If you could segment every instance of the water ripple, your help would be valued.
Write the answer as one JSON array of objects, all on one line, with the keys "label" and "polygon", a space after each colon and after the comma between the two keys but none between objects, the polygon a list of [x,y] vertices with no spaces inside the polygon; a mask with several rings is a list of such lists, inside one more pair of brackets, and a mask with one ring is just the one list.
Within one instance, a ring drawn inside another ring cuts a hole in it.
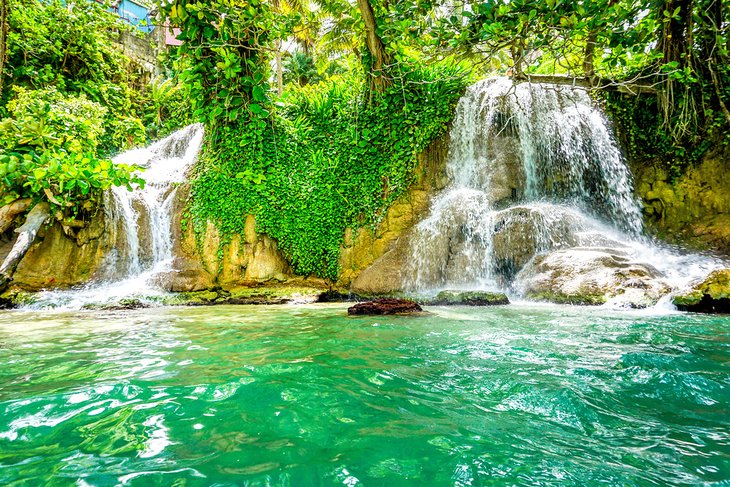
[{"label": "water ripple", "polygon": [[730,335],[727,319],[689,315],[656,316],[562,307],[516,307],[500,309],[434,308],[431,317],[346,318],[343,306],[145,310],[122,315],[48,313],[40,324],[33,314],[0,313],[0,480],[0,484],[34,485],[51,475],[59,485],[290,485],[367,485],[426,484],[433,485],[691,485],[730,482]]}]

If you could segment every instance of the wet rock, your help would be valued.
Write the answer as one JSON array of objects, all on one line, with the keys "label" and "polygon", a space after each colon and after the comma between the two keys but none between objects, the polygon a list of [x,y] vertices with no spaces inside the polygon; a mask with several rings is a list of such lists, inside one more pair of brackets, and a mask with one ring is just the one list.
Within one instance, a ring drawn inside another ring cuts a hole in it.
[{"label": "wet rock", "polygon": [[400,246],[384,254],[369,267],[360,273],[354,280],[351,286],[352,291],[361,294],[371,294],[380,295],[399,291],[403,288],[402,270],[405,264],[405,249]]},{"label": "wet rock", "polygon": [[81,309],[90,310],[115,311],[120,311],[140,309],[150,308],[151,305],[138,299],[121,299],[118,303],[97,305],[98,304],[92,304],[84,305]]},{"label": "wet rock", "polygon": [[173,262],[172,270],[158,274],[155,278],[155,284],[163,289],[172,292],[192,292],[203,291],[213,287],[213,277],[195,260],[185,257],[176,257]]},{"label": "wet rock", "polygon": [[538,256],[517,275],[515,287],[528,298],[559,303],[586,305],[600,305],[608,302],[632,308],[643,308],[655,305],[660,298],[670,292],[670,287],[662,280],[659,272],[651,266],[632,262],[625,253],[618,249],[570,248]]},{"label": "wet rock", "polygon": [[496,264],[497,273],[505,279],[505,283],[510,281],[518,271],[538,253],[550,250],[574,246],[578,244],[578,238],[576,233],[585,229],[584,219],[574,211],[557,205],[537,205],[533,206],[517,206],[500,212],[494,217],[493,234],[493,257]]},{"label": "wet rock", "polygon": [[320,303],[330,303],[349,302],[355,300],[352,294],[348,292],[343,293],[339,291],[333,290],[328,290],[318,295],[316,301]]},{"label": "wet rock", "polygon": [[672,300],[673,304],[680,310],[685,311],[709,313],[730,313],[730,269],[721,269],[713,272],[702,282],[698,284],[689,291],[674,296]]},{"label": "wet rock", "polygon": [[440,305],[458,305],[481,306],[506,305],[510,303],[506,295],[502,293],[498,293],[479,291],[458,291],[446,290],[441,292],[431,301],[427,304]]},{"label": "wet rock", "polygon": [[388,298],[384,298],[357,304],[347,309],[349,315],[382,315],[405,314],[414,313],[423,311],[419,305],[413,301],[400,299]]}]

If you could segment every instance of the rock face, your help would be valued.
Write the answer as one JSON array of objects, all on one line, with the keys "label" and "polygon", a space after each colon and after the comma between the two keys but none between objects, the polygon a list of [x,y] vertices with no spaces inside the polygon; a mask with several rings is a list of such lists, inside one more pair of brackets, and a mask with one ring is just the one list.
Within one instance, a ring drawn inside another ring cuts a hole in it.
[{"label": "rock face", "polygon": [[425,151],[420,154],[414,182],[406,193],[399,197],[387,211],[375,231],[365,227],[355,232],[350,230],[346,231],[340,259],[342,274],[337,284],[339,287],[350,288],[354,293],[373,294],[383,294],[399,290],[402,286],[402,271],[407,253],[409,233],[413,226],[427,214],[430,207],[431,195],[445,187],[447,181],[445,169],[449,141],[446,135],[433,141]]},{"label": "rock face", "polygon": [[423,311],[421,307],[415,302],[408,300],[388,298],[384,298],[357,304],[347,309],[349,315],[382,315],[405,314],[414,313]]},{"label": "rock face", "polygon": [[[44,288],[65,288],[85,283],[96,277],[112,273],[115,271],[107,266],[107,257],[114,249],[114,232],[105,232],[105,218],[102,211],[98,213],[86,227],[79,230],[75,238],[65,235],[61,226],[57,223],[41,229],[36,240],[20,263],[14,276],[13,285],[28,290],[36,290]],[[0,250],[0,258],[4,258],[12,244],[14,236]]]},{"label": "rock face", "polygon": [[433,300],[428,302],[428,304],[437,305],[456,305],[483,306],[506,305],[510,303],[506,295],[502,293],[495,293],[479,291],[457,291],[448,290],[439,292]]},{"label": "rock face", "polygon": [[730,313],[730,269],[721,269],[713,272],[702,282],[698,284],[689,291],[677,295],[673,297],[672,302],[679,310],[686,311],[710,313]]},{"label": "rock face", "polygon": [[680,178],[672,178],[665,165],[659,163],[639,165],[634,163],[634,170],[637,193],[643,201],[644,209],[644,219],[647,229],[662,239],[702,249],[709,249],[730,255],[730,178],[727,173],[728,163],[730,159],[730,148],[719,147],[706,155],[700,163],[687,169]]},{"label": "rock face", "polygon": [[629,307],[642,308],[654,305],[663,296],[670,292],[669,286],[662,281],[658,271],[647,265],[632,263],[620,249],[570,248],[538,256],[516,276],[516,286],[527,298],[554,302],[585,305],[597,305],[611,302]]},{"label": "rock face", "polygon": [[[279,250],[275,241],[266,235],[257,233],[255,217],[251,215],[241,215],[245,222],[245,230],[243,234],[234,236],[229,243],[223,245],[220,233],[212,222],[208,222],[207,228],[198,241],[192,227],[183,228],[180,222],[185,209],[186,194],[180,190],[180,195],[173,208],[172,226],[175,255],[172,271],[159,277],[159,285],[172,292],[194,292],[214,288],[229,289],[244,286],[256,286],[264,284],[275,284],[291,281],[301,281],[301,277],[295,275],[288,262]],[[314,287],[324,287],[322,280],[312,279],[310,284]]]},{"label": "rock face", "polygon": [[538,253],[557,248],[563,248],[578,245],[578,239],[577,232],[583,229],[582,222],[578,215],[566,209],[557,206],[539,207],[524,207],[516,206],[498,213],[493,223],[493,257],[497,272],[504,280],[504,284],[508,283],[520,269]]}]

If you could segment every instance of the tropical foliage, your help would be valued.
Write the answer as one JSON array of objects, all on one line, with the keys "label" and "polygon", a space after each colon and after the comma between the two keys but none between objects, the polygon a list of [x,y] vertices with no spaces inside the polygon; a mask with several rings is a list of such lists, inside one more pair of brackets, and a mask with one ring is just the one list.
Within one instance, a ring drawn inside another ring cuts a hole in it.
[{"label": "tropical foliage", "polygon": [[60,94],[57,89],[33,90],[15,88],[16,95],[7,106],[9,117],[0,122],[0,204],[7,204],[19,198],[48,201],[58,220],[74,219],[83,211],[87,212],[94,209],[102,192],[112,186],[125,186],[130,190],[135,186],[144,184],[143,180],[133,173],[141,168],[113,163],[107,159],[99,158],[96,151],[104,132],[103,125],[107,110],[98,103],[87,99],[85,95],[74,96]]}]

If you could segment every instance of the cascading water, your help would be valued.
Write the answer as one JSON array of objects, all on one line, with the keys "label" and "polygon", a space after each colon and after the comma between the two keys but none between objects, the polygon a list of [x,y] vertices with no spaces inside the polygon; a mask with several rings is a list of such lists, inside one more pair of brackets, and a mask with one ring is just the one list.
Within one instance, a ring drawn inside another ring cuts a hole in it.
[{"label": "cascading water", "polygon": [[518,272],[537,255],[560,248],[591,249],[612,248],[628,260],[645,262],[674,287],[678,286],[718,265],[713,259],[683,256],[652,246],[642,235],[642,218],[639,202],[634,198],[631,176],[607,123],[584,90],[563,86],[525,83],[515,84],[506,77],[483,80],[470,87],[459,102],[450,136],[447,170],[450,183],[432,204],[430,215],[416,226],[410,238],[410,258],[404,277],[404,286],[412,291],[424,292],[447,288],[519,290]]},{"label": "cascading water", "polygon": [[170,270],[173,259],[172,222],[172,209],[178,184],[184,181],[185,172],[196,159],[202,144],[204,130],[202,124],[194,124],[180,130],[148,147],[127,151],[114,158],[114,163],[143,166],[145,170],[142,175],[146,182],[145,188],[129,191],[124,187],[114,187],[105,194],[104,203],[107,231],[115,240],[99,272],[98,279],[80,289],[64,291],[50,291],[39,294],[32,307],[57,307],[78,308],[88,304],[114,303],[127,296],[150,297],[164,293],[157,285],[155,277]]}]

